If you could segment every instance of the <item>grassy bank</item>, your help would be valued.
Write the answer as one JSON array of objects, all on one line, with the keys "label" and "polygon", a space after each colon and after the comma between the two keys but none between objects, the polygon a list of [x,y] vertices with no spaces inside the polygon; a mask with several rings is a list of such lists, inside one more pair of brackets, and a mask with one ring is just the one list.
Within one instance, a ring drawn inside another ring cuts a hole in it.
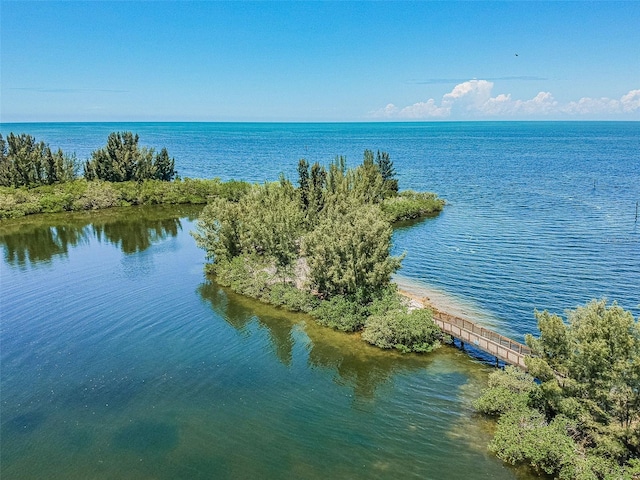
[{"label": "grassy bank", "polygon": [[[169,182],[154,180],[120,182],[92,181],[81,179],[59,184],[40,186],[32,188],[22,187],[0,187],[0,219],[19,218],[31,214],[94,210],[135,205],[149,205],[206,204],[210,199],[218,197],[236,201],[250,189],[250,183],[232,180],[224,182],[219,179],[187,179]],[[383,200],[381,207],[388,220],[392,223],[434,215],[443,209],[446,202],[433,193],[406,191],[394,197]]]},{"label": "grassy bank", "polygon": [[0,187],[0,218],[18,218],[29,214],[92,210],[135,205],[178,204],[206,204],[210,198],[218,197],[234,200],[245,194],[250,187],[250,183],[231,180],[223,183],[220,179],[186,179],[169,182],[154,180],[119,182],[89,181],[81,179],[59,184],[27,188]]}]

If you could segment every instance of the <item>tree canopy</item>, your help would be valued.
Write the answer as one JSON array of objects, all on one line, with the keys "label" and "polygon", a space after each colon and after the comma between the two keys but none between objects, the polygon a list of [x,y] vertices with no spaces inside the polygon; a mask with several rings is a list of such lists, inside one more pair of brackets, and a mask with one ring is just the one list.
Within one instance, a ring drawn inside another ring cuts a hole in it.
[{"label": "tree canopy", "polygon": [[[400,267],[400,258],[391,256],[391,226],[381,207],[386,195],[396,195],[390,190],[386,190],[384,180],[371,151],[366,151],[363,163],[355,168],[347,170],[345,157],[337,157],[327,170],[316,162],[312,167],[304,158],[298,162],[298,189],[283,177],[279,182],[255,186],[247,195],[234,202],[217,200],[207,207],[201,216],[196,237],[198,244],[207,250],[215,271],[219,264],[231,261],[236,256],[257,255],[270,258],[282,278],[291,277],[293,265],[302,262],[307,269],[304,273],[308,290],[325,299],[338,295],[369,300],[388,285],[391,275]],[[393,174],[392,169],[386,171],[389,177]]]},{"label": "tree canopy", "polygon": [[488,389],[476,404],[479,409],[487,413],[501,415],[492,447],[501,458],[512,463],[528,463],[537,469],[562,478],[594,479],[617,478],[638,478],[640,474],[640,324],[630,313],[615,303],[608,305],[605,300],[594,300],[586,305],[567,312],[567,321],[546,311],[535,313],[540,333],[538,337],[527,335],[526,340],[534,355],[525,359],[530,373],[525,375],[510,369],[493,374]]},{"label": "tree canopy", "polygon": [[76,162],[74,157],[66,155],[60,150],[54,153],[45,142],[37,142],[33,136],[25,134],[17,135],[10,133],[5,140],[0,134],[0,186],[13,187],[33,187],[61,183],[72,180],[76,177]]},{"label": "tree canopy", "polygon": [[154,149],[139,146],[139,136],[130,132],[112,132],[108,138],[106,146],[93,152],[90,159],[84,163],[84,175],[87,180],[102,180],[112,182],[139,181],[150,179],[154,179],[166,181],[171,181],[176,175],[174,158],[170,158],[165,147],[157,155]]}]

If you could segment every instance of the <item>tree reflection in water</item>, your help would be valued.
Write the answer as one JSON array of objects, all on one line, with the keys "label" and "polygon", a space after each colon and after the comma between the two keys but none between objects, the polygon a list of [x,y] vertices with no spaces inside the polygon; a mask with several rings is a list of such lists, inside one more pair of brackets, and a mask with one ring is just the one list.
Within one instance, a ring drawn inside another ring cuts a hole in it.
[{"label": "tree reflection in water", "polygon": [[292,334],[293,328],[302,316],[274,308],[243,296],[234,293],[228,289],[220,286],[214,282],[207,282],[200,285],[198,291],[203,298],[209,301],[213,310],[231,326],[247,336],[249,331],[247,327],[253,322],[267,331],[270,339],[273,350],[280,362],[286,366],[291,366],[294,341]]},{"label": "tree reflection in water", "polygon": [[181,228],[180,217],[187,217],[190,221],[197,217],[201,207],[182,206],[164,207],[154,207],[131,207],[91,212],[36,215],[23,218],[0,221],[0,245],[4,248],[6,262],[11,265],[22,267],[43,262],[49,262],[56,256],[67,256],[70,249],[87,242],[93,238],[116,245],[125,255],[144,251],[153,244],[169,237],[175,237]]},{"label": "tree reflection in water", "polygon": [[[347,334],[317,325],[309,315],[289,312],[237,294],[213,281],[208,281],[200,285],[198,293],[211,304],[212,309],[232,327],[245,335],[250,335],[250,326],[253,322],[268,331],[274,353],[283,365],[290,366],[293,360],[293,354],[296,341],[305,343],[305,349],[308,353],[307,361],[311,367],[332,369],[336,374],[335,382],[352,387],[355,401],[373,398],[377,389],[399,373],[406,373],[426,368],[431,361],[431,355],[402,354],[373,347],[360,339],[358,334]],[[299,327],[303,328],[306,339],[294,335],[294,329]]]}]

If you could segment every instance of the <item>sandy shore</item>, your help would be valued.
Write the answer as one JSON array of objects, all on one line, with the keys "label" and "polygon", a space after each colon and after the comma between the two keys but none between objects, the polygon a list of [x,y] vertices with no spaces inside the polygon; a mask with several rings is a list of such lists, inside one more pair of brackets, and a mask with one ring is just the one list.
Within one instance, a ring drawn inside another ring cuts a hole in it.
[{"label": "sandy shore", "polygon": [[480,325],[484,325],[490,327],[498,323],[488,314],[475,307],[460,300],[445,292],[435,289],[415,280],[397,275],[393,277],[392,281],[397,284],[400,293],[410,299],[410,306],[414,308],[421,308],[429,306],[457,317],[472,321]]}]

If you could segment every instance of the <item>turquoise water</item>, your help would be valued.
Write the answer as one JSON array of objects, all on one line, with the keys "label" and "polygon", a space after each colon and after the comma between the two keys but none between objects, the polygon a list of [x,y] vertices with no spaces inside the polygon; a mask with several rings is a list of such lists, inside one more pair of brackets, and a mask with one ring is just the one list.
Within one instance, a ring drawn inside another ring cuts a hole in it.
[{"label": "turquoise water", "polygon": [[[426,356],[402,356],[376,350],[353,337],[318,327],[302,316],[290,315],[236,296],[207,281],[202,272],[204,253],[196,248],[188,232],[194,228],[197,208],[154,208],[36,217],[0,222],[0,287],[1,478],[434,478],[525,478],[527,474],[503,466],[485,450],[492,425],[474,415],[470,406],[491,368],[450,347]],[[561,311],[602,295],[639,314],[640,232],[633,216],[640,193],[640,123],[447,123],[443,124],[71,124],[1,125],[1,132],[27,132],[82,159],[104,144],[109,131],[136,130],[145,144],[169,149],[182,176],[275,180],[281,170],[293,178],[298,157],[328,163],[336,154],[346,154],[352,165],[360,161],[364,148],[387,150],[393,157],[402,187],[436,191],[449,201],[443,215],[395,230],[395,250],[408,252],[398,281],[517,338],[534,329],[533,308]]]}]

